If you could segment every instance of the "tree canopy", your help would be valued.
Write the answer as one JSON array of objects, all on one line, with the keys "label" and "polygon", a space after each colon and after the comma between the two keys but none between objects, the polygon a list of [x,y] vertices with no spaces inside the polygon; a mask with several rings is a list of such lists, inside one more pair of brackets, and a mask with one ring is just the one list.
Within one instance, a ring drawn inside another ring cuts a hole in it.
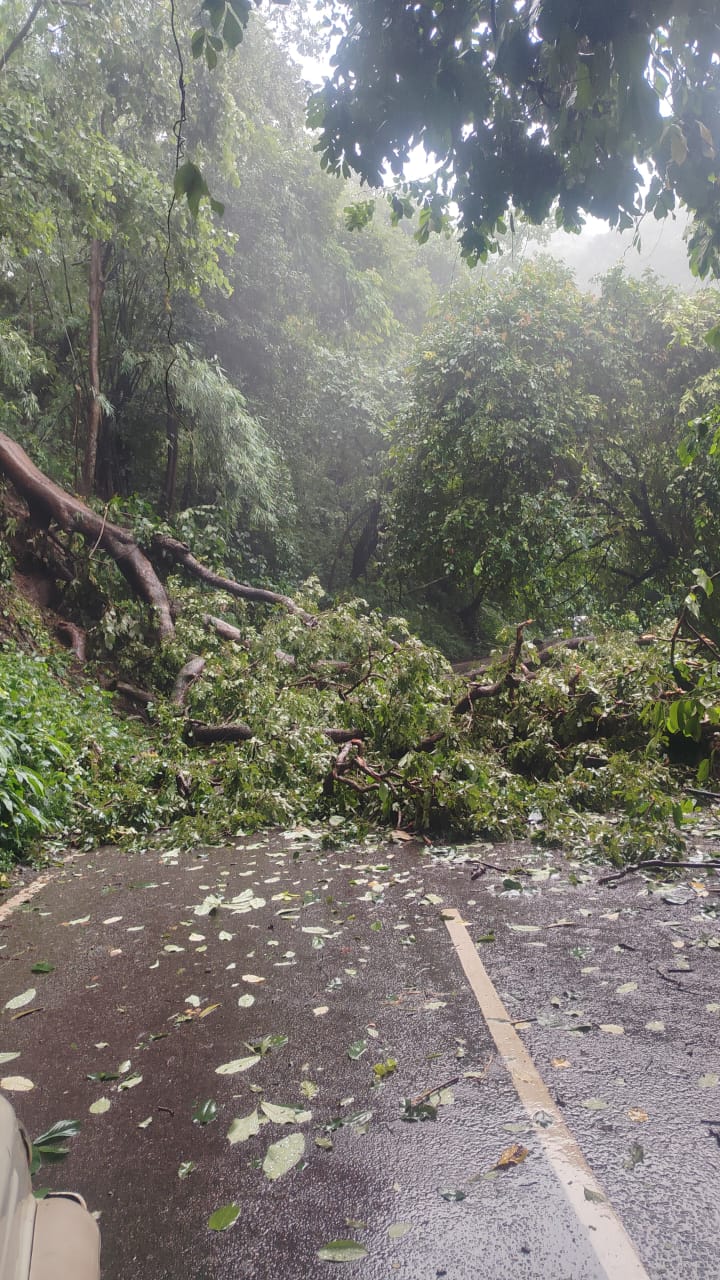
[{"label": "tree canopy", "polygon": [[530,614],[552,627],[570,615],[631,607],[646,617],[659,606],[669,610],[697,560],[713,564],[717,554],[713,513],[718,503],[718,467],[704,448],[688,469],[679,456],[693,420],[713,407],[718,390],[718,357],[703,336],[720,315],[717,292],[709,289],[689,300],[649,276],[631,283],[617,269],[602,279],[599,297],[579,292],[566,269],[549,259],[539,259],[510,274],[456,286],[424,333],[413,367],[413,392],[407,411],[394,426],[389,470],[391,489],[387,556],[390,572],[398,566],[405,599],[425,600],[443,616],[458,615],[469,634],[491,630],[500,616]]},{"label": "tree canopy", "polygon": [[[631,5],[618,0],[336,0],[327,19],[328,35],[337,42],[332,75],[310,102],[310,123],[318,128],[322,164],[334,172],[353,172],[377,187],[391,174],[398,184],[392,198],[397,218],[412,212],[413,201],[421,202],[420,232],[440,224],[451,203],[458,206],[463,253],[471,262],[486,258],[514,210],[539,223],[555,208],[558,225],[576,231],[589,213],[625,229],[645,211],[662,218],[682,201],[698,220],[690,242],[692,264],[697,274],[717,273],[720,262],[720,194],[715,178],[720,141],[720,27],[712,0],[637,0]],[[405,181],[407,161],[418,144],[436,161],[432,177],[416,182]]]}]

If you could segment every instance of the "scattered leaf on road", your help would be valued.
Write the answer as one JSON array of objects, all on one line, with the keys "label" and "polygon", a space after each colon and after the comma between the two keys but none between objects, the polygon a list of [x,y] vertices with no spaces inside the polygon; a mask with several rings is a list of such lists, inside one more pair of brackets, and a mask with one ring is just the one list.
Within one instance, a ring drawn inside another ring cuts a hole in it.
[{"label": "scattered leaf on road", "polygon": [[303,1157],[305,1150],[305,1136],[301,1133],[294,1133],[272,1144],[268,1149],[262,1167],[267,1179],[274,1181],[280,1178],[296,1165]]},{"label": "scattered leaf on road", "polygon": [[89,1112],[94,1115],[101,1115],[106,1113],[111,1107],[111,1102],[109,1098],[105,1097],[102,1097],[91,1104],[89,1108]]},{"label": "scattered leaf on road", "polygon": [[246,1071],[256,1065],[261,1059],[260,1054],[253,1054],[248,1056],[230,1061],[221,1065],[215,1069],[215,1074],[226,1075],[231,1075]]},{"label": "scattered leaf on road", "polygon": [[207,1099],[197,1104],[192,1113],[193,1122],[201,1125],[205,1125],[211,1122],[216,1118],[218,1109],[217,1104],[213,1099]]},{"label": "scattered leaf on road", "polygon": [[393,1058],[387,1058],[385,1061],[374,1064],[372,1069],[375,1076],[379,1081],[396,1072],[398,1065],[397,1060]]},{"label": "scattered leaf on road", "polygon": [[337,1239],[330,1242],[318,1250],[318,1258],[323,1261],[342,1263],[363,1260],[367,1255],[367,1249],[362,1244],[350,1239]]},{"label": "scattered leaf on road", "polygon": [[500,1170],[515,1167],[523,1163],[529,1154],[529,1150],[520,1144],[516,1142],[504,1150],[501,1154],[493,1168]]},{"label": "scattered leaf on road", "polygon": [[141,1074],[136,1073],[121,1082],[118,1086],[118,1090],[128,1090],[137,1086],[142,1081],[143,1077]]},{"label": "scattered leaf on road", "polygon": [[0,1089],[11,1092],[28,1092],[35,1088],[34,1082],[25,1077],[19,1076],[9,1076],[0,1078]]},{"label": "scattered leaf on road", "polygon": [[260,1129],[260,1123],[257,1108],[250,1115],[233,1119],[226,1136],[229,1142],[233,1145],[244,1141],[258,1133]]},{"label": "scattered leaf on road", "polygon": [[271,1122],[281,1124],[296,1123],[300,1124],[308,1122],[312,1117],[312,1112],[299,1107],[275,1104],[263,1100],[261,1104],[261,1110]]},{"label": "scattered leaf on road", "polygon": [[32,1002],[36,995],[36,988],[33,987],[7,1001],[4,1007],[9,1010],[14,1010],[22,1008]]},{"label": "scattered leaf on road", "polygon": [[412,1224],[405,1222],[396,1222],[388,1226],[387,1230],[387,1234],[390,1239],[395,1240],[400,1239],[407,1235],[412,1229]]},{"label": "scattered leaf on road", "polygon": [[231,1203],[218,1209],[212,1214],[208,1220],[208,1228],[213,1231],[224,1231],[231,1227],[237,1220],[240,1215],[240,1208],[237,1204]]}]

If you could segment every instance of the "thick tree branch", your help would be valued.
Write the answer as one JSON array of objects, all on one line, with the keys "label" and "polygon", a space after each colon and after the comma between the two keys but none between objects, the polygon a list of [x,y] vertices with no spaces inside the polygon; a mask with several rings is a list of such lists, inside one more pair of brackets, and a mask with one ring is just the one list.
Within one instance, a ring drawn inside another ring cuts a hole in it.
[{"label": "thick tree branch", "polygon": [[239,598],[255,602],[281,606],[302,619],[307,625],[315,625],[316,619],[300,607],[289,596],[266,589],[243,584],[214,572],[199,562],[193,555],[187,545],[168,535],[156,534],[153,539],[153,548],[164,553],[183,568],[191,575],[211,586]]},{"label": "thick tree branch", "polygon": [[4,70],[8,62],[27,37],[39,12],[44,5],[45,0],[36,0],[24,24],[0,56],[0,73]]}]

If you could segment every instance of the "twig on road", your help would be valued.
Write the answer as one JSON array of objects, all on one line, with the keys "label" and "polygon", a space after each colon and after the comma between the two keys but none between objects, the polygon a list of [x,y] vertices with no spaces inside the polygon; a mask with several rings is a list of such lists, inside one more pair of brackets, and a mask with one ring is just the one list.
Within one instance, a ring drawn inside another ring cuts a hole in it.
[{"label": "twig on road", "polygon": [[449,1087],[458,1083],[460,1078],[458,1075],[440,1084],[432,1087],[409,1100],[412,1107],[417,1107],[421,1105],[434,1095]]},{"label": "twig on road", "polygon": [[503,867],[489,862],[473,860],[468,865],[472,868],[471,875],[471,879],[475,880],[481,877],[488,870],[493,870],[506,875],[521,875],[529,877],[531,873],[525,869],[516,867],[510,868]]}]

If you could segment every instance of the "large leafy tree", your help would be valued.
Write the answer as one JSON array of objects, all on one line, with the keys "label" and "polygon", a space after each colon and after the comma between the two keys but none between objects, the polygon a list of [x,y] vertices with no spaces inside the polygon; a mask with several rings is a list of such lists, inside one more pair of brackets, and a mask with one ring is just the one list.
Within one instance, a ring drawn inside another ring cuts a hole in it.
[{"label": "large leafy tree", "polygon": [[686,300],[650,278],[629,283],[618,270],[604,279],[599,297],[579,293],[566,270],[549,260],[527,264],[520,272],[460,285],[423,336],[413,370],[413,403],[395,429],[390,468],[388,562],[402,567],[403,604],[424,601],[440,612],[458,618],[469,635],[504,615],[531,613],[549,625],[565,621],[569,615],[612,605],[642,609],[683,585],[698,554],[714,563],[719,550],[713,512],[720,496],[715,460],[699,455],[689,471],[677,454],[688,432],[688,420],[712,403],[717,390],[718,357],[703,340],[705,329],[719,317],[716,292]]},{"label": "large leafy tree", "polygon": [[[691,241],[692,264],[700,275],[717,270],[720,259],[720,195],[715,177],[720,149],[720,31],[715,0],[635,0],[456,0],[335,0],[327,23],[336,44],[332,75],[310,104],[310,120],[320,131],[318,147],[323,165],[333,171],[353,172],[376,187],[391,173],[399,185],[393,199],[397,217],[411,211],[412,196],[421,202],[421,234],[440,223],[450,201],[458,206],[464,254],[472,261],[487,256],[512,209],[539,223],[556,205],[559,224],[577,229],[589,213],[624,229],[646,210],[663,217],[681,199],[698,219]],[[413,148],[421,143],[437,164],[431,179],[408,185],[403,176]]]}]

